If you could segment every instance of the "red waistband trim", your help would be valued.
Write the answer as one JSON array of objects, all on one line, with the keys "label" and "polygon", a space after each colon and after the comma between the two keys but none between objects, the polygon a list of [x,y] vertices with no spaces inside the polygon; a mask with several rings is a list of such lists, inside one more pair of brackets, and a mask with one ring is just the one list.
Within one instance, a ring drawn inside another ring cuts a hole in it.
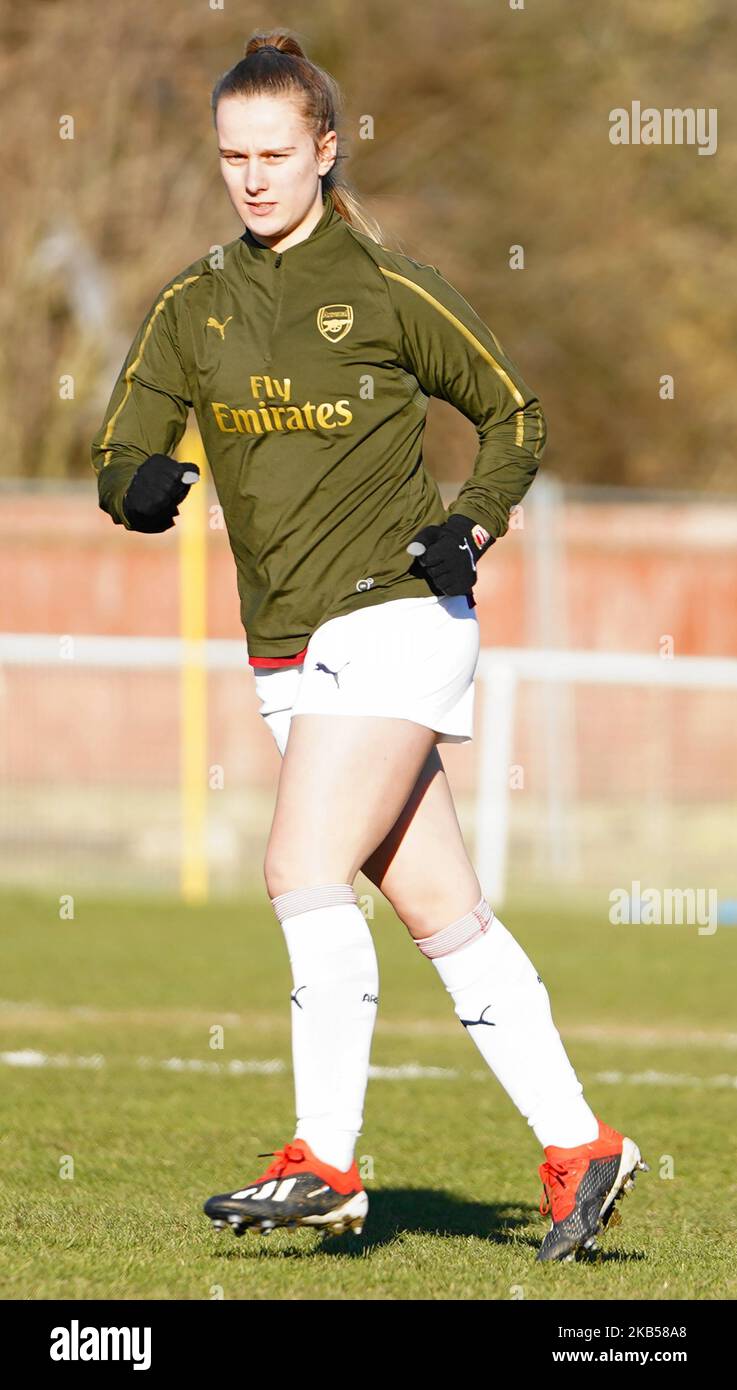
[{"label": "red waistband trim", "polygon": [[254,667],[267,668],[288,665],[297,665],[302,662],[307,652],[307,647],[302,651],[295,655],[287,657],[270,658],[262,657],[248,657],[249,663]]}]

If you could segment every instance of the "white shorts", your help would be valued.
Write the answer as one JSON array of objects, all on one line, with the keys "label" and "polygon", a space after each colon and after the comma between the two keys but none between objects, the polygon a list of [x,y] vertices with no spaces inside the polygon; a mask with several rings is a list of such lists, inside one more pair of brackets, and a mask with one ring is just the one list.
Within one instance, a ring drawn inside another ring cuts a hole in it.
[{"label": "white shorts", "polygon": [[292,714],[375,715],[409,719],[438,731],[438,742],[464,742],[473,738],[474,680],[480,645],[479,626],[475,609],[468,607],[466,596],[444,597],[429,595],[387,601],[333,618],[320,625],[310,638],[302,664],[252,669],[261,713],[283,756]]}]

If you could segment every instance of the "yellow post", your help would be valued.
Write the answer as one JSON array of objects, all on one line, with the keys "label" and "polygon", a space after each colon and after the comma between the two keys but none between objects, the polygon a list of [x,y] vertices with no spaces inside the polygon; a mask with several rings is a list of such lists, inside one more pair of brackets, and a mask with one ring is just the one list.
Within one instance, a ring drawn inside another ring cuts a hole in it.
[{"label": "yellow post", "polygon": [[207,830],[208,790],[207,689],[206,645],[207,637],[207,492],[206,460],[198,429],[189,424],[177,452],[178,459],[196,464],[200,471],[200,480],[191,487],[188,496],[180,506],[176,521],[180,542],[180,635],[184,647],[181,673],[180,776],[182,828],[180,882],[182,899],[191,903],[207,901],[208,891]]}]

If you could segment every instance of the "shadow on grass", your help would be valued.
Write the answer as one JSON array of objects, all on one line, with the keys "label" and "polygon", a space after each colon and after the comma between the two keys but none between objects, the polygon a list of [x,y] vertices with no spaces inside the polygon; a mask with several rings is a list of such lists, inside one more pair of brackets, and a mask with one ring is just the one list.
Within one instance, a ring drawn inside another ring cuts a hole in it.
[{"label": "shadow on grass", "polygon": [[[296,1259],[313,1258],[318,1254],[362,1259],[408,1234],[443,1237],[474,1237],[500,1247],[526,1247],[536,1252],[549,1228],[549,1218],[539,1219],[539,1236],[521,1233],[531,1225],[533,1215],[520,1205],[471,1202],[439,1190],[397,1188],[369,1192],[370,1208],[362,1235],[320,1236],[318,1243],[310,1236],[309,1244],[303,1241],[303,1230],[282,1233],[277,1251],[278,1257]],[[250,1242],[256,1241],[259,1256],[267,1254],[274,1233],[265,1236],[249,1231],[236,1239],[226,1230],[218,1238],[228,1245],[217,1244],[216,1254],[229,1259],[254,1251]],[[600,1248],[587,1263],[631,1262],[645,1259],[644,1253]],[[282,1244],[285,1233],[294,1243],[287,1247]],[[601,1238],[608,1243],[613,1237],[608,1233]],[[243,1252],[239,1247],[248,1241]]]}]

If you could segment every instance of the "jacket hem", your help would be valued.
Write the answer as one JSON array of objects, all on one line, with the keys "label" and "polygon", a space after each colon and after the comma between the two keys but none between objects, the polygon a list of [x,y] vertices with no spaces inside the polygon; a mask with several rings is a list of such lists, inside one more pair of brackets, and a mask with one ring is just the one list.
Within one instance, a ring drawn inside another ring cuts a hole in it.
[{"label": "jacket hem", "polygon": [[[365,607],[372,607],[378,604],[405,597],[435,596],[426,580],[409,576],[389,586],[350,595],[348,599],[327,610],[321,617],[309,637],[322,625],[333,618],[344,615]],[[307,645],[297,654],[283,654],[275,650],[276,646],[254,640],[254,651],[249,647],[248,663],[254,666],[266,666],[299,664],[306,654]]]}]

